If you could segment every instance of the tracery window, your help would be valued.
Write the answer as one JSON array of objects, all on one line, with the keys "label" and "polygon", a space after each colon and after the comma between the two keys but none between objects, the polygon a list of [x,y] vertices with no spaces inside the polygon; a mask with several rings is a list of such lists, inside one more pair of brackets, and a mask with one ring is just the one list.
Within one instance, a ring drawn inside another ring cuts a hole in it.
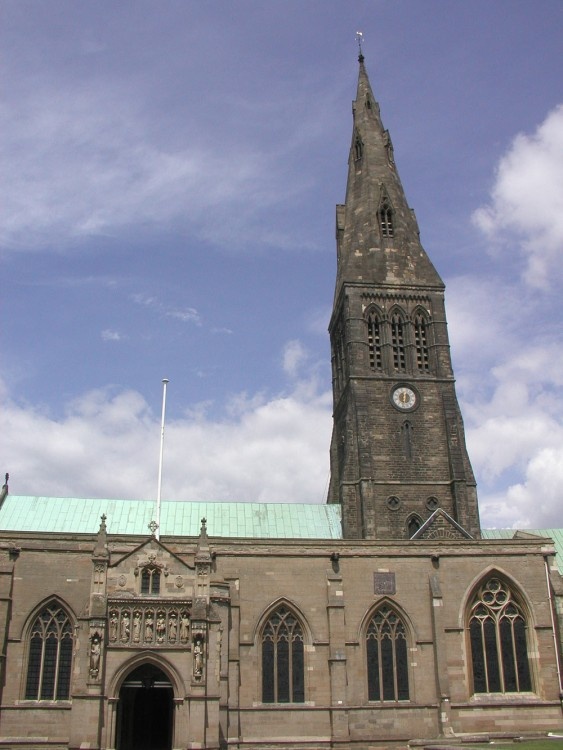
[{"label": "tracery window", "polygon": [[304,703],[304,642],[302,626],[297,618],[289,608],[282,605],[275,610],[269,617],[262,631],[262,699],[264,703]]},{"label": "tracery window", "polygon": [[25,698],[29,700],[69,700],[73,641],[73,632],[71,622],[67,612],[54,600],[46,605],[36,618],[30,631],[28,661]]},{"label": "tracery window", "polygon": [[391,319],[391,339],[393,358],[393,366],[396,371],[405,371],[406,365],[406,358],[404,334],[404,323],[400,314],[394,313]]},{"label": "tracery window", "polygon": [[527,692],[532,690],[527,645],[527,624],[525,616],[510,587],[498,578],[490,578],[479,589],[470,608],[469,628],[473,673],[474,693],[487,693]]},{"label": "tracery window", "polygon": [[369,362],[371,369],[380,370],[382,367],[382,325],[379,315],[375,312],[371,312],[368,316],[367,320],[368,340]]},{"label": "tracery window", "polygon": [[408,661],[407,652],[407,638],[405,625],[397,613],[389,605],[384,605],[375,612],[369,623],[366,636],[367,665],[368,683],[368,700],[373,701],[400,701],[409,699]]},{"label": "tracery window", "polygon": [[379,219],[381,231],[381,236],[384,238],[391,238],[394,236],[393,213],[391,206],[387,198],[384,198],[379,209]]},{"label": "tracery window", "polygon": [[417,367],[420,372],[429,372],[429,356],[428,341],[427,322],[425,318],[422,314],[416,314],[414,321],[414,332],[416,356]]},{"label": "tracery window", "polygon": [[161,571],[157,568],[149,566],[143,568],[141,575],[141,595],[152,595],[156,596],[160,594]]}]

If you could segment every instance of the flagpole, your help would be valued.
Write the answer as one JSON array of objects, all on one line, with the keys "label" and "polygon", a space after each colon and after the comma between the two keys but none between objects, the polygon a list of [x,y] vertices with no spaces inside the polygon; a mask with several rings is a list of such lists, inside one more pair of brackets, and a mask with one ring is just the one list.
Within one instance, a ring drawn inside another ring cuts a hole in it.
[{"label": "flagpole", "polygon": [[164,433],[167,384],[170,382],[166,378],[162,380],[163,386],[162,412],[161,423],[160,452],[159,458],[158,477],[157,502],[156,507],[156,522],[157,526],[155,535],[157,540],[160,539],[160,528],[161,506],[162,471],[163,461]]}]

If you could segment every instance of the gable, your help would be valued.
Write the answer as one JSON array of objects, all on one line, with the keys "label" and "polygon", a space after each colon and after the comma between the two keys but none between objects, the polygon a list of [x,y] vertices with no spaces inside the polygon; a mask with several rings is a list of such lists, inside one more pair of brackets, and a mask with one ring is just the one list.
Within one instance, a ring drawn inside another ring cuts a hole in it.
[{"label": "gable", "polygon": [[438,540],[442,539],[449,540],[465,540],[474,538],[466,531],[447,513],[439,507],[411,538],[413,540]]}]

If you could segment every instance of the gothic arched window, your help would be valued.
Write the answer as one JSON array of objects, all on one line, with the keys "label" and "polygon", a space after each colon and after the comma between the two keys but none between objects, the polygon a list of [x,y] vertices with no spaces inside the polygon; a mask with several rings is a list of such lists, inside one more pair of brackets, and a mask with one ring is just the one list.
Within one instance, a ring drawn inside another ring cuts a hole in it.
[{"label": "gothic arched window", "polygon": [[156,596],[160,594],[161,571],[157,568],[150,566],[143,568],[141,575],[141,595],[151,595]]},{"label": "gothic arched window", "polygon": [[394,313],[391,318],[391,339],[393,358],[393,366],[396,371],[405,371],[406,367],[406,359],[404,335],[404,322],[402,316],[398,313]]},{"label": "gothic arched window", "polygon": [[368,686],[368,700],[373,701],[397,701],[409,699],[408,660],[407,638],[405,625],[397,613],[389,605],[384,605],[377,610],[372,617],[367,628],[366,639]]},{"label": "gothic arched window", "polygon": [[384,198],[381,203],[379,210],[379,218],[381,233],[382,238],[391,238],[394,236],[393,211],[387,198]]},{"label": "gothic arched window", "polygon": [[303,632],[300,622],[289,608],[282,605],[275,610],[269,617],[262,631],[262,702],[267,703],[304,703],[304,643]]},{"label": "gothic arched window", "polygon": [[382,367],[382,326],[380,318],[377,312],[372,312],[368,315],[367,322],[368,341],[369,361],[371,369],[380,370]]},{"label": "gothic arched window", "polygon": [[363,145],[361,139],[359,135],[357,135],[354,144],[354,148],[355,160],[357,161],[361,160],[363,153]]},{"label": "gothic arched window", "polygon": [[532,690],[526,636],[527,624],[523,610],[516,600],[510,587],[498,578],[494,577],[486,581],[479,589],[471,605],[469,617],[469,631],[473,673],[474,693],[486,693],[528,692]]},{"label": "gothic arched window", "polygon": [[416,515],[412,515],[408,520],[407,525],[407,529],[408,539],[412,538],[421,527],[422,525],[422,521],[420,517]]},{"label": "gothic arched window", "polygon": [[425,317],[420,313],[415,316],[414,323],[414,332],[416,356],[417,369],[422,372],[429,372],[429,356],[428,339],[427,322]]},{"label": "gothic arched window", "polygon": [[46,605],[36,617],[30,630],[28,660],[25,698],[29,700],[68,700],[70,696],[70,686],[73,643],[73,631],[71,622],[67,612],[54,600]]}]

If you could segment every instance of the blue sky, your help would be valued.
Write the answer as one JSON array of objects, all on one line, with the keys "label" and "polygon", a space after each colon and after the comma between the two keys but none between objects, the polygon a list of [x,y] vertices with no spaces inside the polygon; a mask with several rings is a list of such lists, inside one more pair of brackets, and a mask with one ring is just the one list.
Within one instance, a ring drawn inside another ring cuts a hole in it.
[{"label": "blue sky", "polygon": [[155,497],[163,377],[169,377],[163,496],[172,499],[301,502],[323,502],[326,496],[331,414],[328,326],[335,276],[334,204],[343,202],[357,72],[356,30],[363,31],[366,62],[409,202],[417,213],[423,244],[444,279],[454,366],[485,526],[561,526],[560,500],[563,481],[563,361],[560,296],[563,248],[563,5],[557,0],[521,1],[273,2],[28,2],[1,2],[2,98],[1,341],[2,471],[10,471],[13,494],[101,497]]}]

